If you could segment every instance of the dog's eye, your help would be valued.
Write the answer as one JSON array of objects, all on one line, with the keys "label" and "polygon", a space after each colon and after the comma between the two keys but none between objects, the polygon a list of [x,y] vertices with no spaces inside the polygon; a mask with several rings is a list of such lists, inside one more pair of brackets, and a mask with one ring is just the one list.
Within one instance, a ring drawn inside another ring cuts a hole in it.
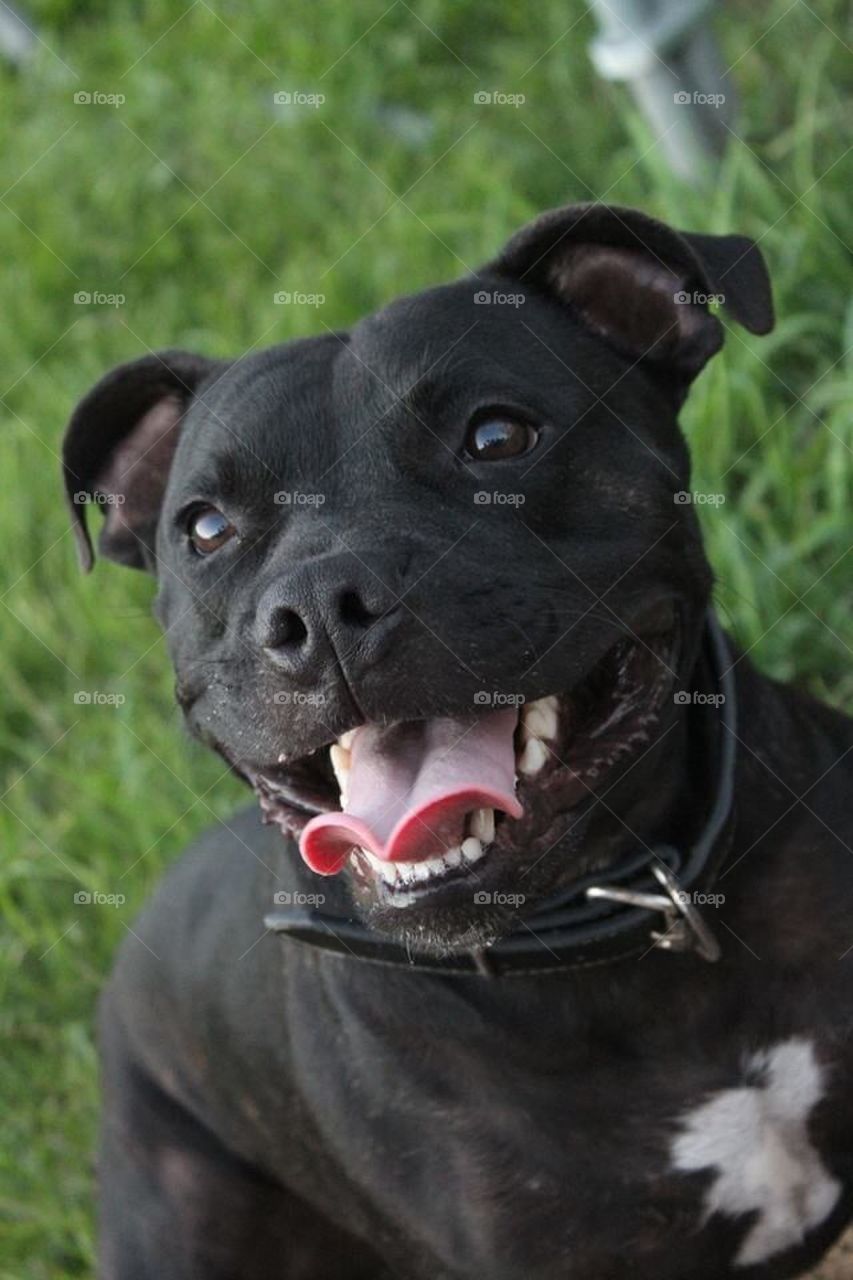
[{"label": "dog's eye", "polygon": [[188,531],[191,543],[196,552],[202,555],[206,555],[218,549],[236,533],[236,529],[221,512],[211,506],[196,509],[190,520]]},{"label": "dog's eye", "polygon": [[515,457],[532,449],[538,440],[538,433],[528,422],[500,413],[491,412],[475,419],[469,427],[464,449],[469,458],[480,461],[489,461]]}]

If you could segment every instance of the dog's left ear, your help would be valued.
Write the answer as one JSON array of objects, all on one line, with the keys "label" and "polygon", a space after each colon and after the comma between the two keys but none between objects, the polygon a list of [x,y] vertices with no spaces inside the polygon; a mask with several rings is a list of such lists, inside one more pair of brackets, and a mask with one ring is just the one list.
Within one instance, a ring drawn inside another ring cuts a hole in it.
[{"label": "dog's left ear", "polygon": [[65,486],[81,568],[88,572],[95,559],[86,520],[86,505],[94,500],[104,517],[99,539],[100,553],[127,566],[155,571],[154,544],[160,509],[185,412],[207,380],[225,368],[227,363],[184,351],[171,350],[157,353],[120,365],[104,376],[78,404],[69,422],[63,442],[63,469]]},{"label": "dog's left ear", "polygon": [[708,300],[717,301],[731,317],[753,333],[764,334],[773,327],[773,306],[769,278],[761,255],[753,240],[737,235],[718,236],[679,232],[636,210],[592,204],[550,210],[516,233],[484,271],[532,285],[571,307],[591,329],[634,360],[665,369],[681,383],[689,382],[723,343],[723,327],[708,310]]}]

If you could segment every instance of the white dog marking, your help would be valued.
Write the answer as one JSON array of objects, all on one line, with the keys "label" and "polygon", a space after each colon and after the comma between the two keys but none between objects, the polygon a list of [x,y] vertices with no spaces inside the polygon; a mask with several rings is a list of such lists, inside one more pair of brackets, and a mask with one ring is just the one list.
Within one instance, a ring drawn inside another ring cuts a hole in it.
[{"label": "white dog marking", "polygon": [[824,1093],[824,1071],[816,1058],[812,1042],[799,1036],[748,1058],[745,1069],[758,1083],[722,1090],[682,1118],[682,1132],[671,1145],[674,1168],[686,1172],[714,1168],[717,1175],[708,1190],[705,1201],[706,1219],[715,1212],[734,1215],[757,1211],[758,1216],[743,1241],[734,1263],[740,1266],[756,1264],[799,1243],[832,1212],[841,1192],[840,1184],[831,1177],[810,1140],[807,1128],[808,1115]]}]

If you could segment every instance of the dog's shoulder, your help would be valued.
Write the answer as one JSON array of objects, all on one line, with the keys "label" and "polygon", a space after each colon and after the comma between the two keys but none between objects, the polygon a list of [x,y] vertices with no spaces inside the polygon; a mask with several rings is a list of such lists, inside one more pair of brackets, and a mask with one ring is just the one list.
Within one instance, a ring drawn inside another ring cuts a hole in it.
[{"label": "dog's shoulder", "polygon": [[200,1041],[209,1039],[227,1008],[275,998],[275,984],[280,975],[280,944],[266,929],[263,917],[274,908],[278,895],[317,892],[317,880],[302,863],[294,846],[283,840],[280,831],[263,825],[254,805],[208,827],[184,852],[158,883],[157,890],[129,929],[101,1001],[101,1027],[123,1024],[124,1034],[133,1040],[132,1053],[146,1055],[148,1046],[165,1046],[169,1037],[194,1028]]}]

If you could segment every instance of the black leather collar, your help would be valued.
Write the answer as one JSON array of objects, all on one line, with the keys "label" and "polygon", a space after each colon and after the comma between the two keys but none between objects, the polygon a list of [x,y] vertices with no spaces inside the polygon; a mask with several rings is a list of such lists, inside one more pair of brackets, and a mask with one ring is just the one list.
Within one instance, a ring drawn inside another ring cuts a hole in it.
[{"label": "black leather collar", "polygon": [[560,894],[545,901],[510,932],[488,948],[439,956],[413,952],[369,930],[357,918],[332,915],[314,908],[294,907],[267,914],[265,927],[288,938],[359,960],[442,974],[478,974],[494,976],[593,966],[643,955],[655,947],[673,951],[693,951],[712,962],[720,952],[695,903],[696,894],[709,891],[731,842],[737,723],[736,691],[728,642],[713,612],[708,612],[704,638],[706,659],[721,700],[714,796],[706,822],[697,839],[683,851],[666,844],[642,845],[613,868],[579,879]]}]

